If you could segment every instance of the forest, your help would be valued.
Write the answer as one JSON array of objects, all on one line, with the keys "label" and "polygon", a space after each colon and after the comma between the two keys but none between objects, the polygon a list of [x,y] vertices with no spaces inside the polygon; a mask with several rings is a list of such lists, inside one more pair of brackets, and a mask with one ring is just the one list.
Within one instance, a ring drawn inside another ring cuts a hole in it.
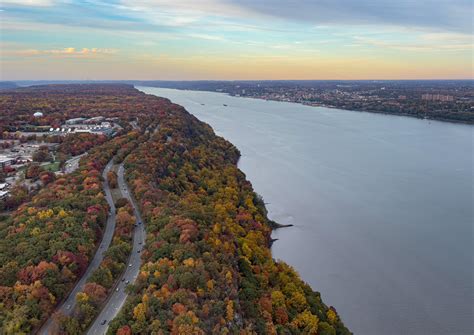
[{"label": "forest", "polygon": [[132,288],[134,293],[121,314],[112,324],[109,333],[126,334],[144,333],[199,334],[219,333],[296,334],[348,334],[335,309],[324,304],[320,296],[301,280],[293,269],[284,263],[273,261],[269,247],[271,229],[262,200],[254,193],[251,185],[236,166],[239,155],[238,150],[225,140],[215,135],[209,126],[199,121],[179,106],[173,105],[173,117],[162,118],[159,129],[147,142],[142,144],[126,158],[127,177],[136,198],[140,200],[142,213],[146,219],[147,235],[146,251],[142,255],[143,266],[137,282]]},{"label": "forest", "polygon": [[[43,189],[31,199],[25,196],[28,201],[22,204],[10,216],[0,216],[0,334],[25,334],[34,332],[54,310],[55,306],[63,299],[83,273],[96,250],[96,246],[100,240],[108,209],[102,190],[102,181],[101,172],[109,160],[138,137],[138,133],[130,132],[106,142],[104,138],[82,133],[76,139],[68,135],[61,142],[59,151],[69,154],[81,153],[87,149],[89,154],[81,160],[79,169],[72,174],[59,176],[45,185]],[[54,120],[55,111],[67,100],[71,102],[61,114],[61,118],[66,118],[80,110],[86,113],[93,110],[109,115],[115,113],[118,103],[110,103],[121,99],[121,91],[114,86],[107,88],[108,96],[90,95],[96,90],[74,89],[74,93],[44,87],[28,94],[13,92],[1,92],[0,99],[1,118],[5,127],[15,124],[40,107],[47,118]],[[8,138],[8,133],[2,133]]]},{"label": "forest", "polygon": [[[232,144],[214,134],[212,128],[168,100],[144,94],[127,85],[54,85],[0,93],[0,111],[4,129],[12,125],[4,121],[12,117],[13,123],[28,119],[30,112],[40,109],[50,122],[59,122],[65,118],[92,115],[98,111],[103,115],[118,117],[123,121],[137,120],[141,132],[126,132],[89,150],[89,154],[81,160],[80,169],[66,178],[60,178],[49,184],[30,201],[20,206],[11,217],[2,219],[0,225],[0,320],[4,334],[30,333],[40,325],[85,269],[98,243],[108,210],[101,188],[101,173],[106,163],[113,157],[117,162],[124,161],[127,181],[140,208],[147,234],[139,277],[129,288],[129,298],[116,319],[110,322],[108,334],[319,334],[323,335],[350,334],[334,307],[325,305],[319,293],[303,282],[292,267],[272,258],[270,247],[272,222],[268,219],[264,203],[237,167],[240,153]],[[120,270],[129,237],[128,226],[132,219],[129,204],[123,203],[118,210],[123,221],[104,262],[82,293],[79,309],[72,319],[62,320],[60,333],[82,333],[81,323],[88,323],[107,293],[113,273]],[[116,176],[107,176],[112,184]]]},{"label": "forest", "polygon": [[0,223],[0,315],[3,333],[10,334],[29,333],[36,329],[52,312],[57,303],[64,297],[83,273],[96,250],[109,209],[102,192],[102,181],[101,172],[107,163],[124,143],[132,139],[128,136],[122,136],[90,151],[88,156],[81,160],[80,167],[76,172],[57,179],[44,188],[28,202],[20,206],[11,216],[4,218]]}]

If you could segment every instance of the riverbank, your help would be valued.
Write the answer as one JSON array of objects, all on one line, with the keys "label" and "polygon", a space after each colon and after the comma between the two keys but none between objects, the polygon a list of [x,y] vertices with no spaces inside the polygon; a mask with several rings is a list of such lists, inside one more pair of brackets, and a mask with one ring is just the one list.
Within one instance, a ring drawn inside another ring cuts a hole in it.
[{"label": "riverbank", "polygon": [[[436,85],[427,81],[422,86],[414,85],[412,81],[406,81],[402,83],[394,81],[374,82],[352,82],[348,85],[326,82],[326,84],[313,82],[314,87],[308,86],[308,83],[302,84],[285,82],[274,86],[264,81],[259,84],[246,82],[237,83],[225,82],[167,82],[163,82],[159,87],[186,91],[205,92],[225,94],[233,97],[292,103],[308,106],[391,115],[414,117],[414,118],[466,124],[474,124],[474,114],[472,110],[472,81],[459,81],[456,89],[450,84],[442,85],[442,81],[438,81]],[[431,95],[440,90],[445,94],[432,99],[422,97]],[[152,82],[144,82],[140,85],[156,87]]]},{"label": "riverbank", "polygon": [[134,332],[148,333],[162,331],[190,333],[235,333],[243,331],[261,334],[281,332],[304,333],[324,332],[345,335],[350,334],[335,309],[323,303],[320,294],[303,282],[295,270],[285,263],[274,261],[268,245],[272,231],[263,199],[254,192],[252,185],[237,167],[239,152],[232,144],[215,134],[211,127],[188,113],[185,109],[166,100],[147,95],[142,98],[144,102],[161,102],[160,111],[167,111],[148,124],[147,128],[157,129],[153,136],[130,154],[126,161],[130,187],[146,223],[147,241],[142,254],[142,266],[136,282],[131,289],[132,294],[116,319],[111,322],[108,333],[124,332],[132,328]]},{"label": "riverbank", "polygon": [[[450,119],[443,117],[433,117],[425,115],[415,115],[407,113],[397,112],[399,113],[392,113],[384,111],[380,111],[354,108],[355,109],[348,109],[338,106],[331,105],[327,104],[314,104],[295,101],[286,100],[270,99],[258,97],[248,96],[241,96],[241,98],[253,99],[257,100],[278,102],[294,104],[311,107],[321,108],[325,108],[338,110],[349,111],[353,111],[367,113],[386,115],[395,116],[400,116],[413,118],[421,120],[434,121],[444,122],[457,124],[474,125],[474,120],[469,120],[465,121],[461,120]],[[239,96],[232,95],[228,93],[220,93],[234,97],[239,98]]]},{"label": "riverbank", "polygon": [[[469,125],[425,121],[414,118],[399,117],[304,106],[295,104],[234,97],[218,93],[147,88],[139,88],[143,91],[165,97],[183,106],[195,116],[212,126],[216,133],[235,144],[241,153],[239,166],[258,193],[264,197],[270,219],[281,224],[294,224],[292,228],[272,230],[272,238],[279,240],[272,245],[272,256],[294,266],[304,280],[321,291],[324,301],[336,307],[353,332],[360,334],[412,333],[469,333],[471,326],[470,312],[471,282],[470,265],[471,225],[470,209],[472,164],[466,152],[472,152],[473,127]],[[444,287],[449,282],[449,291]]]}]

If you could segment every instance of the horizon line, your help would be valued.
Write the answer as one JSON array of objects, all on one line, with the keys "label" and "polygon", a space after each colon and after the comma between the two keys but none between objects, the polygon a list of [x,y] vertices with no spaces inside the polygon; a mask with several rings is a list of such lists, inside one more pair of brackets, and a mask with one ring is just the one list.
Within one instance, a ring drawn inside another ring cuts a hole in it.
[{"label": "horizon line", "polygon": [[58,81],[67,82],[111,82],[132,81],[151,82],[155,81],[162,82],[252,82],[265,81],[269,82],[286,81],[298,81],[302,82],[321,81],[474,81],[474,77],[472,78],[429,78],[431,79],[423,78],[399,79],[382,78],[370,79],[296,79],[0,79],[0,82],[60,82]]}]

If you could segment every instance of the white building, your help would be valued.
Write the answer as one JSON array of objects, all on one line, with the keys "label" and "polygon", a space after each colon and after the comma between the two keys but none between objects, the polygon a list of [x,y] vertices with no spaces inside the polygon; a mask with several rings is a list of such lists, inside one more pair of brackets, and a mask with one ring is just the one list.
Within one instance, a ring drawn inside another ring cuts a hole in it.
[{"label": "white building", "polygon": [[87,119],[81,117],[79,118],[75,118],[66,120],[65,122],[68,126],[69,125],[80,123],[84,121],[85,120]]},{"label": "white building", "polygon": [[104,119],[105,121],[105,117],[101,116],[96,116],[98,117],[93,117],[86,120],[85,119],[84,123],[92,124],[90,123],[99,123],[103,121]]},{"label": "white building", "polygon": [[0,168],[5,168],[7,166],[13,165],[17,159],[9,157],[5,156],[0,156]]}]

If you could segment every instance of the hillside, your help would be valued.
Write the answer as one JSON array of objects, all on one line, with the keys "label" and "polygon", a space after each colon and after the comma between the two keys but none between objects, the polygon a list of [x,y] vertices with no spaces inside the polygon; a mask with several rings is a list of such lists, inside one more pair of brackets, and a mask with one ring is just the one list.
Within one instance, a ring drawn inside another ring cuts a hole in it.
[{"label": "hillside", "polygon": [[[271,229],[264,204],[237,166],[239,152],[232,144],[214,134],[213,129],[170,101],[141,93],[128,85],[57,85],[20,90],[12,94],[0,94],[0,114],[16,115],[9,122],[28,119],[32,111],[41,110],[50,122],[58,122],[66,117],[101,115],[119,117],[123,123],[136,119],[142,135],[136,150],[120,151],[122,144],[137,138],[126,133],[95,147],[73,177],[56,181],[1,223],[0,249],[2,253],[0,297],[2,332],[8,334],[28,332],[39,325],[82,270],[67,259],[76,260],[79,252],[81,266],[85,266],[100,235],[106,209],[98,184],[103,166],[113,155],[124,157],[127,179],[141,210],[147,234],[138,281],[129,287],[130,297],[119,316],[110,323],[109,334],[207,334],[211,333],[272,334],[350,334],[334,308],[324,304],[319,293],[304,283],[289,265],[273,260],[269,246]],[[24,254],[25,246],[35,246],[34,255]],[[81,217],[89,222],[86,235],[80,235],[85,226]],[[77,333],[79,329],[63,328],[63,333]],[[61,292],[54,291],[58,281],[62,282]],[[62,257],[66,253],[72,253],[71,258]],[[2,126],[8,126],[4,117]]]},{"label": "hillside", "polygon": [[0,81],[0,90],[13,89],[18,88],[18,86],[15,82],[5,81]]}]

